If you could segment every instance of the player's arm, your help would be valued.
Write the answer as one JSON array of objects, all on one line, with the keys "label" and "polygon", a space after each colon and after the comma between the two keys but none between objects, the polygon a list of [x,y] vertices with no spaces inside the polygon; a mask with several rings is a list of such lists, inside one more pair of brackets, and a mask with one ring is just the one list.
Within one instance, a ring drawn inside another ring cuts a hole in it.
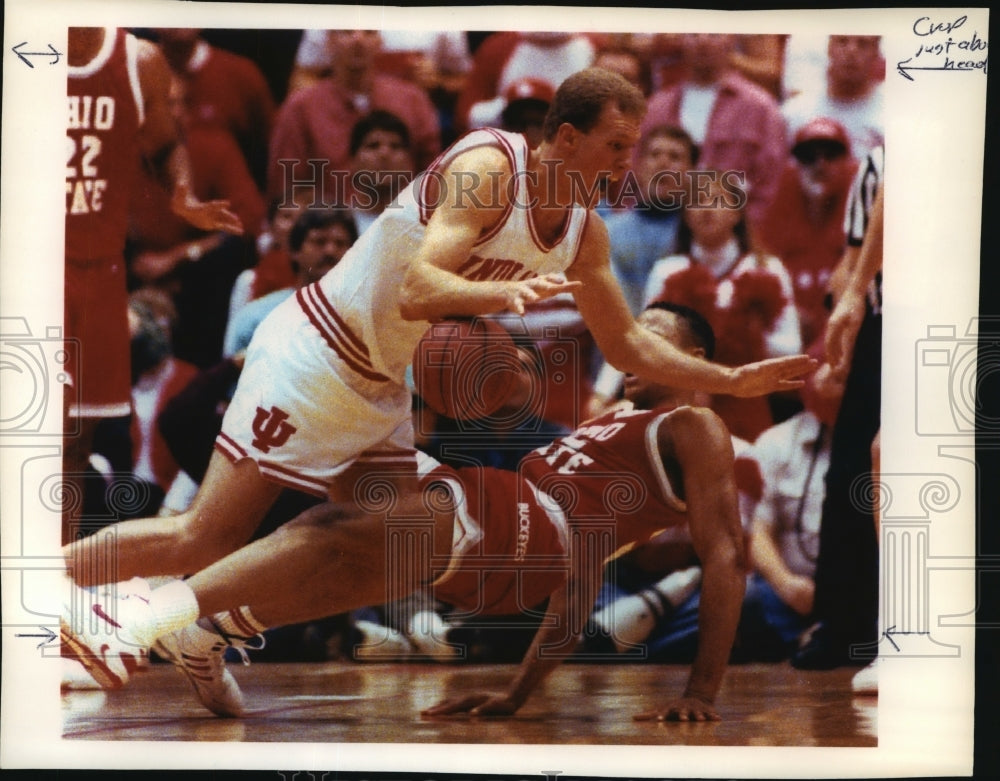
[{"label": "player's arm", "polygon": [[752,566],[771,586],[783,602],[801,615],[807,615],[812,611],[815,591],[815,584],[811,578],[791,572],[784,560],[777,543],[777,525],[773,517],[757,514],[753,521],[750,542],[750,555]]},{"label": "player's arm", "polygon": [[867,290],[881,268],[883,260],[883,198],[884,186],[880,186],[874,200],[862,244],[846,277],[844,288],[837,300],[827,324],[825,339],[826,360],[830,365],[834,376],[840,378],[846,377],[853,353],[853,346],[865,314]]},{"label": "player's arm", "polygon": [[567,279],[581,284],[573,293],[579,310],[607,361],[621,371],[646,377],[675,387],[741,396],[754,396],[801,387],[804,383],[798,378],[814,369],[817,362],[804,355],[782,357],[738,367],[726,367],[683,352],[669,342],[651,333],[636,322],[629,309],[610,266],[608,233],[602,221],[592,216],[588,221],[578,256],[567,271]]},{"label": "player's arm", "polygon": [[238,217],[230,211],[228,200],[199,201],[193,192],[189,159],[170,106],[170,87],[171,73],[168,64],[157,46],[149,41],[138,39],[138,76],[144,103],[145,119],[139,131],[139,148],[144,157],[164,179],[172,194],[171,209],[179,216],[197,228],[208,231],[218,230],[242,235],[243,227]]},{"label": "player's arm", "polygon": [[738,625],[745,587],[747,557],[738,504],[731,437],[725,426],[715,413],[705,408],[686,408],[677,411],[659,427],[658,440],[661,457],[674,457],[681,466],[692,544],[702,566],[698,650],[682,697],[663,706],[638,715],[638,720],[709,721],[720,719],[714,705],[728,661]]},{"label": "player's arm", "polygon": [[[507,158],[500,150],[490,147],[479,147],[458,156],[442,174],[433,176],[432,186],[441,188],[427,199],[437,204],[425,230],[421,243],[403,281],[400,310],[403,319],[435,321],[452,316],[471,316],[508,310],[522,315],[526,304],[553,296],[575,288],[558,277],[547,276],[518,281],[476,281],[463,278],[458,272],[471,256],[477,240],[501,219],[508,203],[507,191],[512,174]],[[514,208],[525,208],[515,203]]]},{"label": "player's arm", "polygon": [[602,579],[604,561],[588,548],[587,540],[581,535],[571,533],[570,569],[565,584],[550,596],[546,614],[513,680],[503,694],[474,694],[448,699],[424,711],[422,715],[430,717],[461,715],[500,717],[512,715],[521,707],[539,684],[565,659],[573,655],[587,619],[593,608]]}]

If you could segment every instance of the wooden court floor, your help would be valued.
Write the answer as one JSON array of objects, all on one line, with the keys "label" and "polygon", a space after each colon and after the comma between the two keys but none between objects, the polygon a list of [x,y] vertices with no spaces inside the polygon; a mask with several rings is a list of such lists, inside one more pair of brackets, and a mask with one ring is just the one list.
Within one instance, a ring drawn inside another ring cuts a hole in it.
[{"label": "wooden court floor", "polygon": [[319,664],[256,663],[250,666],[229,665],[245,692],[249,713],[242,719],[219,719],[198,705],[186,679],[168,664],[156,664],[118,692],[73,691],[62,694],[64,739],[136,741],[247,741],[251,742],[539,744],[870,747],[877,745],[877,698],[853,696],[849,685],[856,668],[817,672],[796,670],[787,664],[730,666],[717,703],[723,722],[690,724],[634,722],[631,716],[680,694],[687,677],[688,666],[607,664],[566,664],[557,669],[515,717],[509,720],[422,720],[419,711],[454,693],[502,690],[515,670],[514,665],[456,665],[331,662]]}]

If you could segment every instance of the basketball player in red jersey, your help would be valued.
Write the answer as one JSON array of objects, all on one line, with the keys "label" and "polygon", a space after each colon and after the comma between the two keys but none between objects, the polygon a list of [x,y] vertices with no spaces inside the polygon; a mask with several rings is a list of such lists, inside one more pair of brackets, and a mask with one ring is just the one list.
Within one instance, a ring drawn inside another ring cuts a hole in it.
[{"label": "basketball player in red jersey", "polygon": [[[200,202],[191,191],[188,159],[168,104],[169,68],[157,46],[115,28],[70,28],[68,32],[68,94],[65,224],[65,334],[79,343],[79,355],[71,353],[68,371],[74,383],[73,399],[67,406],[67,432],[78,431],[64,439],[64,472],[69,480],[78,480],[89,458],[95,429],[100,419],[128,415],[131,411],[126,271],[123,257],[130,199],[137,167],[144,162],[155,167],[173,189],[172,211],[200,229],[242,233],[242,226],[225,201]],[[69,542],[74,509],[67,506],[63,520],[63,540]]]},{"label": "basketball player in red jersey", "polygon": [[[301,621],[395,599],[429,583],[436,598],[474,614],[510,614],[536,607],[548,596],[548,612],[507,693],[474,694],[445,701],[425,711],[427,718],[460,714],[507,716],[517,711],[547,674],[574,651],[600,586],[605,561],[617,552],[647,540],[665,528],[686,523],[703,568],[699,648],[684,695],[637,716],[641,719],[700,721],[720,719],[714,705],[736,631],[744,589],[746,552],[738,508],[731,438],[722,421],[708,409],[689,406],[695,395],[631,376],[625,384],[627,402],[524,458],[517,473],[482,467],[456,470],[429,460],[423,467],[425,499],[420,508],[385,505],[386,511],[359,517],[328,503],[308,511],[270,536],[251,544],[188,579],[152,591],[133,581],[131,593],[101,608],[121,624],[116,641],[142,647],[157,639],[170,658],[186,657],[185,670],[203,704],[220,715],[241,715],[243,706],[238,686],[221,659],[226,646],[245,647],[263,627]],[[643,313],[639,322],[690,355],[711,355],[715,340],[707,323],[691,310],[667,305]],[[96,654],[96,641],[76,636],[73,643],[79,657],[102,685],[113,687],[126,677],[117,658]],[[380,475],[360,479],[357,493],[379,499]],[[185,597],[195,602],[201,621],[181,628]]]}]

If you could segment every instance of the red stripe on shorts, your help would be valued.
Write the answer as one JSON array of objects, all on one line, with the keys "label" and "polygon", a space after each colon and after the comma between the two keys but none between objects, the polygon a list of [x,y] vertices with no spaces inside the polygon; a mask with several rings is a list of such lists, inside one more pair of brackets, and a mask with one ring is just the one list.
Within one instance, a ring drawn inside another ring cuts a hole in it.
[{"label": "red stripe on shorts", "polygon": [[311,323],[320,333],[328,345],[348,367],[366,379],[381,382],[389,381],[387,377],[375,371],[371,366],[367,348],[333,309],[314,284],[297,292],[296,298]]}]

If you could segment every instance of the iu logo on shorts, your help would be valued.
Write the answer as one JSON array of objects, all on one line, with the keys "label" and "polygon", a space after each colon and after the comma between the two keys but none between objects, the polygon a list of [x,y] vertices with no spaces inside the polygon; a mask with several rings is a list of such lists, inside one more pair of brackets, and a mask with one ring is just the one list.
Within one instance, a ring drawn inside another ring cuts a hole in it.
[{"label": "iu logo on shorts", "polygon": [[272,406],[269,411],[258,406],[252,428],[255,437],[251,444],[264,453],[268,453],[272,447],[279,447],[285,444],[289,438],[297,429],[287,422],[289,415],[279,408]]}]

